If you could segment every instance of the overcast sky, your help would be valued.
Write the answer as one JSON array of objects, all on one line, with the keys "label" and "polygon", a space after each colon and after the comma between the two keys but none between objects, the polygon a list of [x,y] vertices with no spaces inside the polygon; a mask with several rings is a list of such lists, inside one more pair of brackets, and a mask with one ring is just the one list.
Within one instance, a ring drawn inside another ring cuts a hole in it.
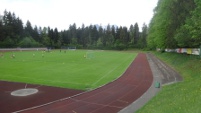
[{"label": "overcast sky", "polygon": [[108,24],[112,25],[114,24],[120,26],[125,26],[129,27],[132,24],[138,23],[141,30],[143,23],[148,24],[153,15],[153,10],[157,4],[157,0],[0,0],[0,14],[3,15],[4,10],[15,12],[16,16],[20,17],[23,21],[24,25],[28,19],[31,22],[32,26],[36,25],[38,26],[45,27],[49,26],[53,28],[57,27],[59,31],[60,30],[68,29],[70,24],[76,23],[77,27],[80,27],[84,22],[85,26],[91,25],[100,24],[104,26]]}]

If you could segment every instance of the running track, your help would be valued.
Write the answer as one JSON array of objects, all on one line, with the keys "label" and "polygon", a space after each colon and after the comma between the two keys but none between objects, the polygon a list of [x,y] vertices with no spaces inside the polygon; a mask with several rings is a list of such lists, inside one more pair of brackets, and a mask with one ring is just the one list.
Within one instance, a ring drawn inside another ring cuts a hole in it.
[{"label": "running track", "polygon": [[119,111],[127,106],[132,103],[139,98],[148,90],[151,85],[153,81],[153,76],[148,62],[145,54],[143,53],[139,53],[138,55],[121,77],[113,82],[110,83],[106,85],[95,90],[83,93],[79,95],[64,99],[63,100],[48,104],[43,106],[27,109],[21,111],[19,112],[28,113],[115,113]]}]

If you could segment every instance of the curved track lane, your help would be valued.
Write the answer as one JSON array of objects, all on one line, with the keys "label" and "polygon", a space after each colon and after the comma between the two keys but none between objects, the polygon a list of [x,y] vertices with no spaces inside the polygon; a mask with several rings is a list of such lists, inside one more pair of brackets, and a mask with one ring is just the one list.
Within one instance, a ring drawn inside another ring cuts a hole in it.
[{"label": "curved track lane", "polygon": [[139,98],[148,90],[151,85],[153,81],[153,76],[148,62],[145,54],[141,53],[138,54],[138,55],[121,77],[113,82],[110,83],[104,86],[94,90],[80,94],[80,95],[75,96],[59,101],[53,103],[38,107],[32,108],[25,110],[19,112],[28,113],[115,113],[119,111],[127,106]]}]

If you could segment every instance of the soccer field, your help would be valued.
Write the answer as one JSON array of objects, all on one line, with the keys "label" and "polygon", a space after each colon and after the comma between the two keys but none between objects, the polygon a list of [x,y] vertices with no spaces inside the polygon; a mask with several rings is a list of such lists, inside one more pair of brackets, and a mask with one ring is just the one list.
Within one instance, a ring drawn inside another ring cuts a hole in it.
[{"label": "soccer field", "polygon": [[111,51],[89,50],[78,50],[72,51],[68,50],[64,51],[56,50],[48,52],[40,51],[24,51],[8,52],[4,53],[0,58],[0,80],[21,82],[25,83],[38,84],[50,86],[62,87],[76,89],[81,89],[83,90],[96,88],[107,83],[112,81],[122,75],[123,73],[134,59],[138,53],[133,52],[119,51]]}]

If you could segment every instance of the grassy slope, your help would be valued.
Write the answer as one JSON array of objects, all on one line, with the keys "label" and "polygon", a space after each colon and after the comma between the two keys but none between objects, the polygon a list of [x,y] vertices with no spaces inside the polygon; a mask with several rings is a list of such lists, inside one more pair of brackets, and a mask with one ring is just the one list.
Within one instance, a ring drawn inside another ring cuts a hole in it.
[{"label": "grassy slope", "polygon": [[150,101],[141,109],[136,113],[201,113],[201,106],[200,108],[201,102],[201,59],[200,59],[196,56],[192,56],[179,54],[173,53],[155,53],[157,56],[174,68],[183,76],[184,80],[183,82],[178,83],[166,86],[163,86],[162,90]]},{"label": "grassy slope", "polygon": [[[5,53],[3,58],[0,57],[0,80],[16,81],[21,82],[46,85],[62,87],[66,87],[75,89],[79,89],[94,88],[107,83],[113,80],[122,74],[137,54],[135,53],[111,51],[95,51],[79,50],[74,51],[66,51],[66,54],[63,50],[62,52],[58,51],[48,52],[43,53],[41,51],[18,52],[14,52],[16,57],[13,59],[9,58],[12,52]],[[92,54],[93,58],[89,59],[84,58],[84,55],[88,52]],[[42,53],[45,56],[42,58]]]}]

